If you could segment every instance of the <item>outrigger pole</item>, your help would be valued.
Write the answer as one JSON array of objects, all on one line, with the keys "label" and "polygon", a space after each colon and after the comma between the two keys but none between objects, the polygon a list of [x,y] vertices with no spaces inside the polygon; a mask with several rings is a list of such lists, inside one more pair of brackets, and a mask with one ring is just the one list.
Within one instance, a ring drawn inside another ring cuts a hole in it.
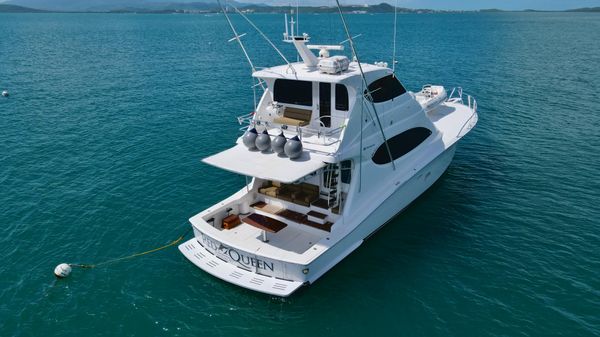
[{"label": "outrigger pole", "polygon": [[[236,40],[242,49],[247,60],[250,65],[250,68],[252,68],[252,73],[256,72],[256,68],[252,62],[252,60],[248,54],[245,47],[240,38],[247,34],[238,34],[230,19],[226,9],[221,5],[221,1],[217,0],[217,2],[221,8],[221,10],[225,16],[229,25],[234,36],[228,41],[230,42]],[[263,90],[267,90],[266,89],[262,81],[258,78],[258,83]],[[256,97],[256,85],[252,86],[252,88],[254,90],[254,94]],[[254,104],[254,105],[256,109],[256,104]],[[254,100],[256,103],[256,98]]]},{"label": "outrigger pole", "polygon": [[392,64],[392,68],[394,76],[395,76],[396,56],[396,50],[397,30],[397,16],[398,0],[396,0],[395,6],[394,9],[394,23],[393,42],[393,49]]},{"label": "outrigger pole", "polygon": [[240,38],[245,34],[240,35],[238,34],[229,17],[226,10],[222,5],[220,1],[221,0],[217,0],[218,3],[221,9],[224,14],[229,25],[231,29],[234,34],[233,38],[229,40],[230,42],[234,40],[236,40],[240,46],[253,72],[257,71],[247,52]]},{"label": "outrigger pole", "polygon": [[351,36],[343,14],[341,6],[339,0],[335,0],[339,11],[340,17],[344,27],[348,40],[357,63],[359,68],[364,87],[366,88],[367,97],[370,103],[375,115],[379,129],[385,144],[386,149],[390,159],[393,168],[395,171],[395,165],[388,142],[381,124],[375,105],[364,74],[358,55],[355,48],[352,36]]},{"label": "outrigger pole", "polygon": [[[229,42],[236,40],[242,49],[246,58],[252,69],[252,73],[256,72],[256,68],[252,62],[252,60],[248,54],[245,47],[240,38],[247,33],[242,34],[238,34],[230,19],[226,9],[221,5],[221,1],[217,0],[217,2],[221,8],[226,19],[229,26],[233,32],[233,38],[229,39]],[[256,88],[259,84],[263,91],[267,90],[262,80],[260,78],[256,80],[259,82],[251,87],[254,95],[254,109],[256,109]]]},{"label": "outrigger pole", "polygon": [[283,54],[274,44],[257,26],[245,15],[236,7],[232,5],[229,5],[240,15],[258,32],[271,46],[281,57],[287,64],[289,68],[291,68],[294,74],[296,74],[296,72],[293,66],[292,65]]}]

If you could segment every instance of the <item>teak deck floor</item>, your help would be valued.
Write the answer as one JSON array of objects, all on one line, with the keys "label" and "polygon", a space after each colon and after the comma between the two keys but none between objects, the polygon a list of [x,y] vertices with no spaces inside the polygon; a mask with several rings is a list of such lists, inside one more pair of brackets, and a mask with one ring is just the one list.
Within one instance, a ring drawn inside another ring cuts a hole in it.
[{"label": "teak deck floor", "polygon": [[328,222],[321,224],[308,220],[307,215],[302,213],[297,212],[287,209],[280,208],[270,205],[269,205],[262,201],[260,201],[251,205],[253,208],[276,215],[280,216],[286,219],[302,224],[315,228],[329,232],[331,231],[331,227],[334,223]]}]

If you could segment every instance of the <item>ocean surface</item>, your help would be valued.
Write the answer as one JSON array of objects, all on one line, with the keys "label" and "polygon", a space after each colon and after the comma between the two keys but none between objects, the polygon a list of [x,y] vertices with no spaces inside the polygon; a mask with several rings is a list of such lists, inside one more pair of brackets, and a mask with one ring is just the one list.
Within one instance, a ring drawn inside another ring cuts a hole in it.
[{"label": "ocean surface", "polygon": [[[398,21],[398,77],[413,92],[429,82],[461,87],[478,99],[479,125],[461,142],[448,172],[408,209],[317,282],[286,300],[251,292],[213,278],[187,261],[175,247],[142,257],[89,270],[76,269],[68,279],[56,280],[52,273],[57,263],[94,263],[154,248],[172,241],[188,228],[187,219],[240,188],[245,178],[201,164],[200,158],[231,146],[239,132],[235,117],[253,110],[250,70],[237,44],[226,42],[232,37],[223,15],[0,14],[0,90],[9,89],[11,96],[0,101],[0,336],[533,336],[600,336],[600,18],[599,14],[535,13],[400,15]],[[356,40],[359,55],[365,62],[390,61],[393,15],[349,15],[350,32],[363,35]],[[300,28],[313,36],[314,43],[336,43],[345,39],[337,15],[300,15]],[[279,56],[239,17],[234,20],[257,66],[280,65]],[[253,15],[254,22],[293,60],[295,52],[281,41],[283,18],[279,15]]]}]

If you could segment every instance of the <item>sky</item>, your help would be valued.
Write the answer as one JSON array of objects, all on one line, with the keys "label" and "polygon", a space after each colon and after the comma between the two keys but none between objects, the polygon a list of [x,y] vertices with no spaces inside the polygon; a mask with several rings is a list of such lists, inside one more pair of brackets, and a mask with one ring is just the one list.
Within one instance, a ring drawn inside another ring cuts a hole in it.
[{"label": "sky", "polygon": [[[600,7],[600,0],[398,0],[398,6],[401,7],[415,8],[465,10],[497,8],[499,9],[512,10],[534,9],[545,10],[559,10],[586,7]],[[261,2],[267,4],[287,5],[291,3],[295,4],[297,0],[241,0],[244,2]],[[303,0],[299,1],[301,5],[326,5],[330,6],[335,4],[335,0]],[[378,4],[385,0],[340,0],[342,4]],[[396,0],[387,0],[388,3],[394,4]]]},{"label": "sky", "polygon": [[[506,10],[522,10],[526,9],[549,10],[560,10],[587,7],[600,7],[600,0],[341,0],[342,5],[351,4],[378,4],[382,2],[386,2],[393,5],[397,1],[398,7],[425,9],[471,10],[496,8]],[[270,5],[287,5],[294,4],[298,1],[300,5],[321,6],[319,5],[331,6],[335,6],[335,0],[237,0],[237,1],[249,3],[262,3]],[[141,0],[141,1],[170,3],[202,1],[212,1],[210,0]],[[88,0],[62,0],[57,2],[72,3],[84,3]],[[25,5],[30,1],[16,0],[10,1],[17,4],[22,3]],[[104,0],[108,3],[121,2],[126,2],[129,0]],[[52,3],[57,0],[38,0],[35,2],[48,3]],[[1,3],[9,0],[0,0]]]}]

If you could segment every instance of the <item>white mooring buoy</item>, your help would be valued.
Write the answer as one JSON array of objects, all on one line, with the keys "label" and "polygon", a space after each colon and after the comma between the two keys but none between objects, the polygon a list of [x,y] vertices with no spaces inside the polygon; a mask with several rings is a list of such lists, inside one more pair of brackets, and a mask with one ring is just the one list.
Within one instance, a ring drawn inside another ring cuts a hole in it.
[{"label": "white mooring buoy", "polygon": [[57,265],[54,271],[55,276],[59,278],[65,278],[69,276],[72,270],[71,266],[69,264],[65,263],[60,263],[62,264]]},{"label": "white mooring buoy", "polygon": [[3,90],[5,91],[2,91],[2,95],[3,97],[7,97],[9,96],[9,92],[7,90]]}]

